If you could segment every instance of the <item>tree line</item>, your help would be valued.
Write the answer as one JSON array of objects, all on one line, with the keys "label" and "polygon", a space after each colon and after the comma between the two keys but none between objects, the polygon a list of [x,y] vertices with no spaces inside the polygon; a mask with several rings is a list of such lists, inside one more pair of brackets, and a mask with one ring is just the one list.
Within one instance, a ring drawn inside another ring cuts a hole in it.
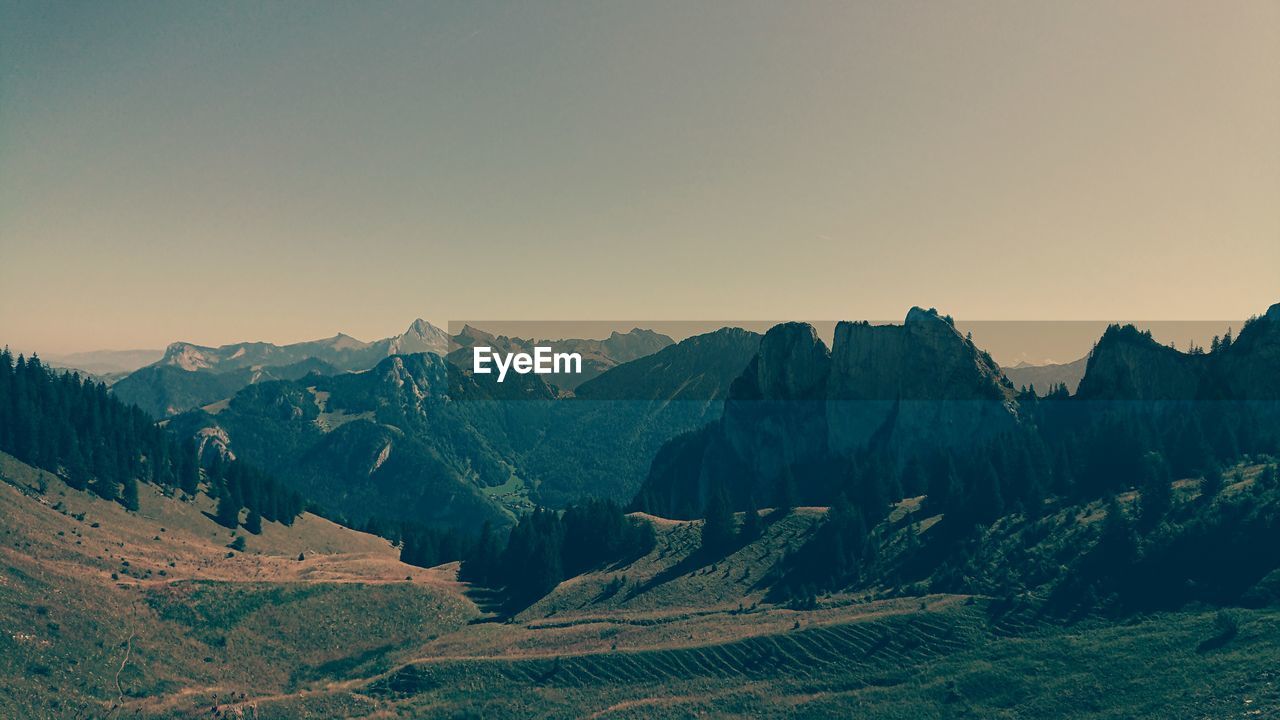
[{"label": "tree line", "polygon": [[234,529],[241,523],[241,510],[247,509],[243,522],[244,528],[250,533],[261,534],[263,520],[275,521],[288,526],[304,511],[304,499],[297,493],[282,486],[273,478],[256,467],[238,459],[223,461],[221,456],[214,456],[206,472],[210,496],[219,499],[214,518],[222,525]]},{"label": "tree line", "polygon": [[235,528],[241,508],[249,508],[246,528],[260,533],[262,519],[290,522],[302,511],[301,499],[252,466],[240,461],[223,462],[217,457],[207,472],[202,472],[195,443],[176,438],[136,406],[125,404],[110,394],[105,385],[68,370],[60,372],[48,367],[36,356],[13,355],[7,347],[0,351],[0,449],[25,463],[58,475],[72,488],[89,491],[106,500],[117,502],[129,510],[138,510],[138,486],[141,481],[193,497],[207,478],[209,495],[219,499],[218,521]]},{"label": "tree line", "polygon": [[402,561],[427,567],[462,558],[459,576],[463,580],[497,589],[501,592],[505,609],[513,612],[529,605],[549,592],[563,580],[599,567],[625,562],[642,556],[654,548],[655,538],[651,523],[627,517],[620,505],[608,500],[589,499],[560,511],[540,507],[521,517],[504,539],[487,521],[477,536],[467,538],[452,530],[444,531],[409,525],[400,526]]}]

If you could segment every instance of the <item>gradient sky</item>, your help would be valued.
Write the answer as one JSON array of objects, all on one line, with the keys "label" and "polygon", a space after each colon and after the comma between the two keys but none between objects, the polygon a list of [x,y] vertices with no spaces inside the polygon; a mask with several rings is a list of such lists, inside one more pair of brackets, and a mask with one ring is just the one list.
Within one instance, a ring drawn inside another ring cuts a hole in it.
[{"label": "gradient sky", "polygon": [[1240,319],[1280,300],[1280,2],[766,2],[418,3],[0,2],[0,343],[52,353],[103,348],[160,347],[168,342],[295,341],[346,332],[369,340],[399,332],[416,316],[432,320],[668,318],[901,318],[911,305],[935,306],[962,319]]}]

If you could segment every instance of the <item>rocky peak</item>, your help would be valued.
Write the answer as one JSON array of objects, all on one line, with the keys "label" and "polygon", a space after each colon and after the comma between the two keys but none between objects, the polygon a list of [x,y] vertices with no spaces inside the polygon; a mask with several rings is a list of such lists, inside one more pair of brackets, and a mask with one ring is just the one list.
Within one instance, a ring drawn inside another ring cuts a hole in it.
[{"label": "rocky peak", "polygon": [[806,323],[791,322],[774,326],[764,336],[760,343],[756,366],[756,384],[764,400],[790,400],[821,399],[826,387],[831,354],[812,326]]},{"label": "rocky peak", "polygon": [[368,344],[342,332],[340,332],[324,343],[330,348],[338,351],[365,348]]},{"label": "rocky peak", "polygon": [[1195,399],[1198,394],[1208,355],[1189,355],[1159,344],[1151,336],[1132,325],[1110,325],[1090,354],[1085,373],[1077,392],[1078,397],[1091,400],[1154,400]]},{"label": "rocky peak", "polygon": [[421,319],[416,319],[403,334],[390,339],[387,354],[406,354],[428,352],[444,355],[449,351],[451,339],[446,332]]},{"label": "rocky peak", "polygon": [[913,306],[908,312],[904,322],[905,326],[913,326],[930,327],[940,329],[944,327],[954,332],[954,324],[950,316],[941,316],[935,307],[926,310],[918,306]]},{"label": "rocky peak", "polygon": [[453,338],[461,347],[468,347],[479,344],[487,344],[491,345],[498,339],[493,334],[470,325],[465,323],[458,334]]},{"label": "rocky peak", "polygon": [[609,337],[599,343],[601,349],[613,363],[623,363],[652,354],[674,344],[673,339],[663,334],[646,329],[634,328],[626,333],[612,332]]},{"label": "rocky peak", "polygon": [[167,347],[160,364],[172,365],[188,371],[212,368],[212,364],[200,347],[184,342],[174,342]]},{"label": "rocky peak", "polygon": [[384,386],[400,394],[402,401],[419,402],[428,397],[448,393],[448,372],[444,360],[437,355],[428,353],[405,355],[393,355],[383,360],[370,372],[380,379]]},{"label": "rocky peak", "polygon": [[916,307],[911,309],[903,325],[872,325],[866,322],[840,322],[836,328],[832,352],[832,368],[828,388],[829,442],[832,448],[847,454],[867,445],[878,432],[891,432],[899,448],[927,444],[951,446],[1007,430],[1017,421],[1012,391],[994,361],[959,333],[948,317]]},{"label": "rocky peak", "polygon": [[403,335],[409,335],[427,338],[433,338],[448,335],[444,331],[423,319],[419,318],[414,320]]}]

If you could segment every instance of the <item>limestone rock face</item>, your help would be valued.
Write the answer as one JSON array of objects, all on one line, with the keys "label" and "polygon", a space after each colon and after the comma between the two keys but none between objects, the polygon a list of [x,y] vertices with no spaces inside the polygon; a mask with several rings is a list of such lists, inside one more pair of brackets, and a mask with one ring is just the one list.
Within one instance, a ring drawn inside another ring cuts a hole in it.
[{"label": "limestone rock face", "polygon": [[793,322],[778,325],[770,329],[761,341],[755,379],[762,400],[819,400],[825,391],[831,356],[827,348],[811,325]]},{"label": "limestone rock face", "polygon": [[833,349],[829,351],[810,324],[787,323],[773,327],[761,340],[757,354],[729,390],[720,424],[701,436],[707,451],[680,455],[716,465],[686,476],[697,476],[705,487],[710,477],[729,484],[740,497],[748,490],[763,502],[775,496],[782,482],[792,482],[801,493],[819,490],[841,463],[877,441],[899,453],[970,444],[1012,429],[1018,421],[1014,393],[995,363],[934,310],[912,309],[903,325],[883,326],[845,322],[837,327]]},{"label": "limestone rock face", "polygon": [[1093,350],[1076,396],[1093,415],[1108,412],[1137,413],[1163,420],[1197,416],[1206,433],[1215,436],[1220,447],[1231,447],[1236,441],[1231,436],[1245,433],[1256,446],[1267,447],[1280,443],[1280,305],[1273,305],[1265,315],[1248,320],[1234,340],[1210,352],[1184,353],[1156,342],[1150,335],[1130,325],[1109,327]]},{"label": "limestone rock face", "polygon": [[1185,354],[1156,342],[1151,336],[1131,326],[1110,326],[1090,354],[1085,374],[1077,392],[1077,397],[1091,401],[1141,401],[1194,400],[1199,394],[1210,356]]},{"label": "limestone rock face", "polygon": [[1083,400],[1134,402],[1197,401],[1280,402],[1280,304],[1275,304],[1264,315],[1248,321],[1231,344],[1211,353],[1187,354],[1159,344],[1150,335],[1130,326],[1110,326],[1092,352],[1077,394]]},{"label": "limestone rock face", "polygon": [[1252,321],[1241,330],[1237,339],[1223,355],[1216,369],[1222,385],[1230,396],[1235,399],[1272,403],[1280,402],[1280,303],[1276,303],[1269,308],[1265,315]]},{"label": "limestone rock face", "polygon": [[756,479],[759,492],[765,492],[786,468],[818,460],[826,454],[826,424],[824,399],[830,364],[830,354],[812,326],[804,323],[785,323],[771,328],[761,340],[757,355],[731,387],[726,401],[722,423],[723,439]]},{"label": "limestone rock face", "polygon": [[924,310],[912,307],[903,325],[874,326],[867,323],[842,322],[836,327],[827,397],[829,444],[834,453],[850,454],[867,446],[881,432],[905,453],[924,446],[957,447],[1012,429],[1017,420],[1013,389],[1005,382],[997,365],[934,310]]}]

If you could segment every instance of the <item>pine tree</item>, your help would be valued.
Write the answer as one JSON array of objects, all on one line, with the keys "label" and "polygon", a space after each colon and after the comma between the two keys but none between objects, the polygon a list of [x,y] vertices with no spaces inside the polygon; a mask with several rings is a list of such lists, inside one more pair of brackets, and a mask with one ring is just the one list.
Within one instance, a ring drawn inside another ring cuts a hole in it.
[{"label": "pine tree", "polygon": [[187,494],[193,496],[198,492],[199,480],[199,467],[193,443],[185,443],[179,450],[177,455],[178,463],[178,480],[180,488]]},{"label": "pine tree", "polygon": [[1111,493],[1105,501],[1106,513],[1098,543],[1095,549],[1095,555],[1101,559],[1101,564],[1111,572],[1116,572],[1131,568],[1138,554],[1138,544],[1128,517],[1115,495]]},{"label": "pine tree", "polygon": [[949,453],[945,459],[945,464],[930,475],[926,501],[928,508],[933,512],[940,513],[948,511],[960,500],[962,492],[961,483],[952,457]]},{"label": "pine tree", "polygon": [[754,500],[754,495],[748,495],[747,505],[744,514],[744,519],[738,533],[740,544],[746,544],[760,537],[762,533],[762,524],[758,509]]},{"label": "pine tree", "polygon": [[127,477],[123,484],[123,493],[119,503],[128,510],[133,511],[137,511],[139,507],[138,482],[132,477]]},{"label": "pine tree", "polygon": [[986,461],[980,468],[976,477],[973,491],[971,511],[970,515],[974,520],[982,522],[989,522],[1000,517],[1004,514],[1005,506],[998,475],[991,461]]},{"label": "pine tree", "polygon": [[1267,466],[1261,475],[1258,481],[1259,485],[1266,489],[1270,489],[1276,487],[1278,482],[1280,482],[1280,467],[1273,463]]},{"label": "pine tree", "polygon": [[246,518],[244,526],[247,531],[252,534],[257,535],[261,534],[262,530],[262,516],[259,512],[256,507],[251,507]]},{"label": "pine tree", "polygon": [[480,535],[472,552],[462,563],[459,571],[460,578],[467,581],[483,584],[492,584],[497,578],[500,554],[490,521],[486,520],[481,531]]},{"label": "pine tree", "polygon": [[66,464],[67,470],[66,484],[74,489],[83,490],[87,488],[90,480],[88,469],[78,443],[73,437]]},{"label": "pine tree", "polygon": [[717,488],[710,493],[703,515],[704,523],[701,532],[701,546],[704,552],[714,556],[726,551],[730,548],[735,534],[734,529],[734,518],[723,492]]},{"label": "pine tree", "polygon": [[1205,502],[1211,501],[1221,492],[1224,483],[1221,469],[1215,464],[1207,470],[1201,484],[1201,500]]},{"label": "pine tree", "polygon": [[1144,458],[1144,473],[1141,485],[1141,518],[1143,525],[1149,528],[1154,527],[1165,517],[1172,505],[1172,496],[1171,477],[1167,465],[1161,455],[1155,452],[1148,452]]},{"label": "pine tree", "polygon": [[775,511],[779,516],[783,516],[791,512],[795,505],[797,491],[793,472],[788,465],[779,479],[775,495]]},{"label": "pine tree", "polygon": [[233,529],[237,528],[239,524],[239,517],[242,506],[240,502],[230,491],[224,493],[219,499],[215,514],[215,518],[217,522],[225,527]]},{"label": "pine tree", "polygon": [[90,489],[102,499],[112,501],[116,500],[119,496],[118,484],[115,480],[108,476],[108,471],[105,471],[101,474],[97,475],[94,480],[90,485]]}]

